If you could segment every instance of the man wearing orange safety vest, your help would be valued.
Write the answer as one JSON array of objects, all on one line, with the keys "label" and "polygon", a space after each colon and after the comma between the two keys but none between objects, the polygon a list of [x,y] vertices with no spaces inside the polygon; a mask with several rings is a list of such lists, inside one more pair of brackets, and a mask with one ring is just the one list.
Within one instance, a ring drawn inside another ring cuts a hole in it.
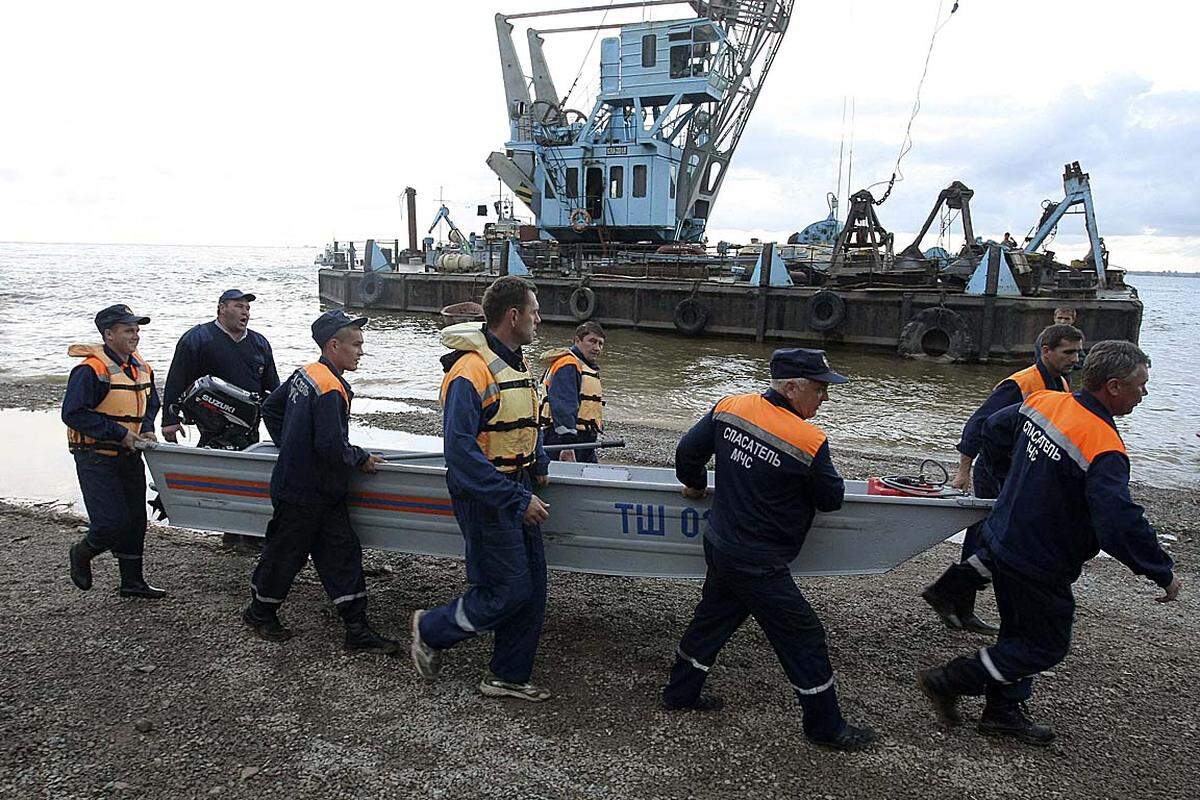
[{"label": "man wearing orange safety vest", "polygon": [[676,450],[676,470],[686,498],[701,499],[707,490],[707,461],[715,456],[716,484],[711,513],[703,541],[707,569],[701,600],[680,643],[669,680],[662,693],[663,707],[674,710],[717,710],[724,703],[701,690],[721,648],[751,614],[771,642],[803,711],[803,729],[808,740],[820,746],[851,751],[864,749],[875,739],[872,729],[847,724],[840,712],[823,626],[790,574],[789,564],[798,556],[816,512],[833,512],[842,507],[845,484],[832,463],[825,433],[809,422],[827,396],[827,385],[847,383],[847,379],[832,370],[822,350],[777,349],[770,360],[771,387],[766,393],[725,397],[683,436]]},{"label": "man wearing orange safety vest", "polygon": [[[960,453],[960,467],[950,486],[965,491],[973,488],[975,496],[985,499],[997,498],[1001,484],[986,457],[979,457],[983,425],[990,415],[1003,408],[1020,402],[1036,391],[1047,390],[1068,392],[1069,386],[1066,376],[1079,364],[1083,350],[1083,334],[1071,325],[1053,324],[1039,333],[1040,353],[1034,364],[1013,374],[998,384],[984,403],[974,412],[965,425],[957,448]],[[975,555],[983,522],[969,526],[964,537],[960,561],[947,569],[938,580],[923,591],[922,596],[951,629],[996,634],[998,627],[980,619],[975,612],[976,593],[988,585],[989,579],[978,570]]]},{"label": "man wearing orange safety vest", "polygon": [[350,479],[355,472],[374,473],[383,459],[348,441],[348,425],[353,393],[343,373],[356,370],[363,351],[363,328],[368,318],[353,318],[340,309],[323,313],[312,325],[312,337],[321,350],[321,359],[298,370],[263,403],[263,420],[280,452],[269,485],[274,514],[266,529],[266,541],[251,580],[251,603],[243,610],[242,620],[262,639],[285,642],[293,633],[280,622],[278,613],[297,575],[310,558],[323,586],[345,626],[344,650],[357,653],[371,652],[395,655],[400,652],[400,644],[373,631],[367,619],[367,594],[360,541],[351,524],[347,507]]},{"label": "man wearing orange safety vest", "polygon": [[100,311],[94,319],[104,343],[71,345],[67,354],[84,359],[70,373],[61,411],[89,519],[88,534],[69,550],[70,577],[79,590],[91,589],[93,578],[90,561],[104,551],[111,551],[118,561],[120,576],[120,596],[157,600],[167,593],[146,583],[143,573],[143,553],[147,519],[145,472],[141,454],[134,446],[140,441],[154,441],[154,421],[160,407],[153,371],[137,351],[141,327],[151,320],[133,313],[127,305],[114,305]]},{"label": "man wearing orange safety vest", "polygon": [[476,689],[486,697],[542,702],[552,697],[547,689],[530,681],[545,614],[547,591],[546,563],[540,525],[549,518],[550,508],[534,492],[535,487],[547,485],[549,460],[543,449],[536,382],[521,350],[533,341],[540,317],[535,285],[521,277],[507,276],[497,279],[482,295],[485,323],[464,323],[443,328],[441,342],[452,351],[441,358],[444,373],[440,395],[447,483],[453,510],[465,541],[467,592],[436,608],[413,612],[411,654],[417,674],[429,681],[439,676],[444,651],[488,631],[494,634],[490,665]]},{"label": "man wearing orange safety vest", "polygon": [[984,527],[978,562],[991,576],[1001,619],[997,644],[918,674],[918,684],[943,720],[951,725],[961,720],[956,707],[959,696],[986,695],[986,703],[977,727],[982,734],[1012,737],[1029,744],[1044,745],[1055,739],[1052,729],[1030,719],[1024,703],[1031,696],[1033,676],[1062,662],[1069,650],[1074,611],[1072,588],[1086,562],[1102,550],[1164,589],[1159,602],[1175,600],[1181,588],[1171,560],[1129,492],[1129,459],[1113,418],[1131,413],[1146,394],[1150,359],[1134,344],[1123,341],[1102,341],[1091,347],[1082,372],[1083,391],[1071,393],[1040,391],[990,416],[983,427],[983,452],[1004,479],[1002,491]]},{"label": "man wearing orange safety vest", "polygon": [[[542,362],[549,364],[543,380],[544,392],[540,414],[545,429],[545,445],[586,444],[595,443],[603,427],[603,392],[597,363],[605,344],[605,333],[599,322],[587,321],[577,327],[572,348],[553,350],[542,357]],[[562,450],[558,455],[561,461],[597,462],[597,450]]]}]

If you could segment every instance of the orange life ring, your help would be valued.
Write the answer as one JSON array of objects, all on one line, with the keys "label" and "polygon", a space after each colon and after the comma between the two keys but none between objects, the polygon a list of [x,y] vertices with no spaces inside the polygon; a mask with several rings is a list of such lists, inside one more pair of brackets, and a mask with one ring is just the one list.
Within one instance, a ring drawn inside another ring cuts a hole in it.
[{"label": "orange life ring", "polygon": [[575,208],[570,215],[570,225],[573,230],[578,233],[584,232],[590,225],[592,221],[591,217],[587,210],[583,208]]}]

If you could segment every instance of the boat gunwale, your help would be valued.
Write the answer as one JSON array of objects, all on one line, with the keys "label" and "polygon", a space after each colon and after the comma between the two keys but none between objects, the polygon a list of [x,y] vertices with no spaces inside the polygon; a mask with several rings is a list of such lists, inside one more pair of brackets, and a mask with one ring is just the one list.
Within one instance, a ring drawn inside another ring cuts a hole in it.
[{"label": "boat gunwale", "polygon": [[[847,491],[844,496],[846,501],[876,504],[946,507],[989,508],[995,501],[964,494],[934,497],[883,495]],[[671,482],[622,480],[556,474],[552,486],[578,486],[605,489],[624,487],[632,491],[667,492],[679,495],[683,487],[676,481]],[[152,441],[141,448],[149,454],[160,451],[167,453],[194,454],[201,457],[214,456],[259,462],[278,460],[277,452],[264,452],[255,448],[274,447],[263,442],[245,451],[205,449],[191,446]],[[443,476],[448,468],[444,465],[385,462],[377,466],[380,473],[406,473],[433,476]],[[612,463],[599,466],[670,472],[670,468]],[[394,455],[431,452],[399,450],[371,450],[376,454]],[[866,486],[866,481],[846,480],[847,484]],[[709,470],[710,487],[715,485],[715,474]],[[700,503],[711,500],[707,495]],[[582,463],[581,467],[597,466]]]}]

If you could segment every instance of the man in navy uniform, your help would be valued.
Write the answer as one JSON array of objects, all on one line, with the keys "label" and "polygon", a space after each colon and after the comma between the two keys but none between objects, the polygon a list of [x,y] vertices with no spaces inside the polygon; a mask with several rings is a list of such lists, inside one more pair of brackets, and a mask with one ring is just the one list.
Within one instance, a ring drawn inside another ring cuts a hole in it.
[{"label": "man in navy uniform", "polygon": [[67,354],[85,359],[71,371],[62,405],[61,417],[68,429],[68,445],[73,455],[89,522],[87,535],[69,550],[70,578],[81,591],[92,588],[91,559],[108,550],[118,559],[121,597],[160,599],[167,593],[146,583],[143,573],[143,556],[147,519],[145,472],[141,454],[134,446],[140,441],[154,441],[154,421],[160,406],[153,371],[137,351],[141,327],[151,320],[133,313],[127,305],[114,305],[101,310],[94,319],[104,343],[71,345]]},{"label": "man in navy uniform", "polygon": [[367,623],[367,593],[362,564],[362,547],[348,516],[347,499],[352,472],[374,473],[382,459],[348,442],[348,424],[353,393],[342,373],[356,370],[363,350],[363,328],[368,318],[352,318],[340,309],[323,313],[312,325],[312,335],[322,354],[319,360],[300,369],[266,399],[262,416],[280,453],[269,484],[274,514],[267,528],[265,545],[251,581],[252,601],[243,613],[243,620],[260,638],[282,642],[293,635],[276,616],[295,578],[310,557],[325,590],[345,624],[345,649],[354,652],[399,653],[399,644],[376,633]]},{"label": "man in navy uniform", "polygon": [[[542,357],[542,362],[549,364],[543,380],[544,394],[540,415],[546,429],[544,441],[546,445],[585,444],[595,443],[603,427],[603,391],[597,362],[603,351],[606,337],[601,324],[588,320],[577,327],[572,348],[554,350]],[[556,455],[560,461],[577,462],[597,463],[597,449],[581,450],[563,450]]]},{"label": "man in navy uniform", "polygon": [[1014,737],[1029,744],[1044,745],[1054,740],[1053,730],[1030,719],[1024,703],[1031,696],[1033,676],[1058,664],[1068,654],[1074,613],[1072,586],[1087,561],[1103,550],[1165,590],[1158,602],[1175,601],[1181,586],[1172,561],[1129,492],[1129,459],[1113,418],[1131,413],[1146,394],[1150,360],[1136,345],[1125,341],[1102,341],[1091,347],[1082,372],[1083,391],[1072,393],[1039,391],[989,417],[983,429],[985,455],[1006,478],[992,513],[984,525],[980,556],[992,577],[1001,624],[997,643],[918,675],[918,685],[947,724],[961,721],[956,705],[960,695],[986,695],[986,703],[977,728],[982,734]]},{"label": "man in navy uniform", "polygon": [[[1036,391],[1045,390],[1066,392],[1070,390],[1067,376],[1081,360],[1084,334],[1069,324],[1053,324],[1039,333],[1040,353],[1034,364],[1011,375],[997,385],[987,399],[970,417],[964,427],[957,448],[960,453],[960,466],[950,485],[964,491],[973,489],[975,496],[984,499],[995,499],[1001,490],[997,474],[985,456],[980,456],[983,426],[990,415],[1010,405],[1017,404]],[[977,593],[988,585],[987,570],[976,555],[983,521],[968,527],[965,534],[959,562],[951,566],[921,595],[951,629],[993,634],[998,633],[998,627],[979,618],[975,611]]]},{"label": "man in navy uniform", "polygon": [[536,383],[523,356],[522,347],[531,343],[541,318],[534,284],[515,275],[498,278],[482,295],[485,324],[465,323],[442,329],[442,343],[453,351],[441,358],[445,372],[440,393],[443,415],[446,478],[454,513],[464,538],[468,587],[463,595],[431,610],[417,610],[412,617],[412,659],[419,676],[431,681],[440,673],[442,652],[485,631],[495,633],[489,672],[476,687],[483,696],[541,702],[552,697],[548,690],[530,681],[546,609],[546,564],[540,526],[549,516],[549,507],[532,490],[547,483],[548,463],[541,441]]},{"label": "man in navy uniform", "polygon": [[[182,426],[175,407],[186,390],[200,377],[211,375],[250,392],[258,393],[265,397],[278,387],[280,383],[270,344],[263,335],[247,328],[255,295],[230,288],[220,295],[215,319],[193,327],[182,336],[177,344],[165,384],[162,429],[164,440],[175,443]],[[250,441],[258,442],[258,433],[257,429],[249,434]],[[198,445],[203,447],[207,444],[202,438]]]},{"label": "man in navy uniform", "polygon": [[676,470],[686,498],[699,499],[707,493],[707,461],[715,455],[716,484],[711,515],[703,540],[707,569],[701,600],[681,641],[662,700],[666,709],[719,710],[723,702],[701,690],[721,648],[750,614],[758,621],[777,655],[803,711],[803,729],[809,741],[829,748],[852,751],[865,749],[876,737],[870,728],[848,725],[840,713],[823,625],[799,589],[788,568],[801,549],[816,512],[834,512],[842,506],[845,485],[832,462],[825,434],[809,422],[828,395],[828,384],[844,384],[848,380],[831,369],[823,351],[803,349],[776,349],[770,363],[771,387],[766,393],[725,397],[680,439],[676,454]]}]

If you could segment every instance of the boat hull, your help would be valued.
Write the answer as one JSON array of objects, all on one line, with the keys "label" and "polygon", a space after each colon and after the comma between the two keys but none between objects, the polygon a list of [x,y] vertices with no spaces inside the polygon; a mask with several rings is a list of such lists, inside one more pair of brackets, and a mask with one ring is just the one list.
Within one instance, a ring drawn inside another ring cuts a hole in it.
[{"label": "boat hull", "polygon": [[[672,469],[554,462],[551,466],[551,483],[537,492],[550,506],[550,520],[542,527],[548,565],[553,569],[638,577],[699,578],[706,572],[701,540],[711,502],[683,499]],[[969,497],[941,498],[908,498],[867,495],[865,482],[847,481],[846,503],[838,512],[817,514],[802,551],[790,567],[795,575],[847,575],[884,573],[984,517],[992,502]],[[272,446],[258,445],[246,452],[219,451],[159,443],[146,448],[146,460],[172,525],[203,530],[263,536],[272,513],[268,484],[277,453]],[[376,475],[355,475],[349,497],[350,517],[364,547],[435,556],[463,557],[463,543],[445,483],[445,469],[440,458],[384,464]]]}]

